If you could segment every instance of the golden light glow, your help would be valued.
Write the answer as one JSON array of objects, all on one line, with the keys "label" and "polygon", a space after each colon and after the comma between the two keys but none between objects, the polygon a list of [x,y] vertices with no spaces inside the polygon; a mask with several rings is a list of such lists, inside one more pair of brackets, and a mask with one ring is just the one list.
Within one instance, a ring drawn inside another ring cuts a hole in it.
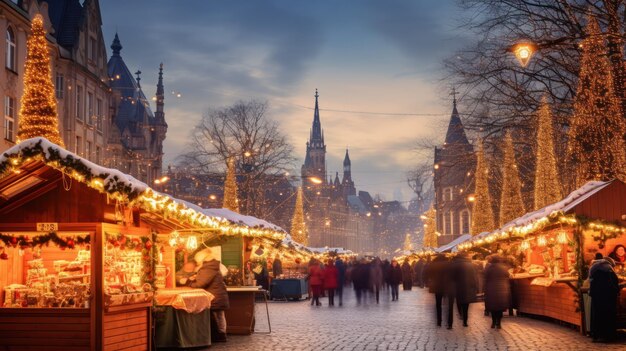
[{"label": "golden light glow", "polygon": [[316,177],[309,177],[309,179],[312,183],[317,184],[322,184],[323,182],[320,178]]},{"label": "golden light glow", "polygon": [[526,67],[535,51],[535,44],[523,42],[518,44],[513,47],[513,52],[520,63],[522,67]]},{"label": "golden light glow", "polygon": [[196,250],[198,247],[198,242],[197,237],[192,235],[187,238],[186,245],[187,250],[190,251]]}]

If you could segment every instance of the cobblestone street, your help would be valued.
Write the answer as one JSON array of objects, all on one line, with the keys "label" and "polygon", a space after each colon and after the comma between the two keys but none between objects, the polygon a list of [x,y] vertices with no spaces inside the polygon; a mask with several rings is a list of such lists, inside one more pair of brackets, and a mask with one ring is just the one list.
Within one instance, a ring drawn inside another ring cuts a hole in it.
[{"label": "cobblestone street", "polygon": [[[310,306],[309,301],[293,302],[270,302],[270,311],[272,326],[272,334],[257,333],[250,336],[230,336],[227,344],[215,344],[211,350],[420,350],[608,350],[626,350],[626,344],[592,344],[590,338],[581,336],[577,331],[556,324],[523,317],[505,317],[500,331],[490,329],[491,318],[483,316],[483,304],[472,304],[470,312],[470,327],[464,328],[457,318],[452,331],[444,327],[438,328],[434,320],[434,297],[425,290],[400,291],[400,302],[392,302],[386,293],[382,293],[380,306],[369,301],[366,305],[356,306],[352,290],[348,288],[343,307],[328,307],[324,298],[322,307]],[[258,303],[256,331],[260,332],[267,331],[267,321],[264,305]]]}]

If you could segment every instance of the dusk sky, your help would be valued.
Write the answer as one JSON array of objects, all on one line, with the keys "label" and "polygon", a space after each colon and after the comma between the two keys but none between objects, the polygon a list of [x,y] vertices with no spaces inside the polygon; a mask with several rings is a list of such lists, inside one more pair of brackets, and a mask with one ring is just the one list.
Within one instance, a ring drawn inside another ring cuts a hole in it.
[{"label": "dusk sky", "polygon": [[[368,190],[372,195],[380,194],[386,199],[410,200],[411,192],[406,184],[405,173],[420,157],[414,150],[417,137],[434,134],[442,141],[451,109],[450,87],[440,80],[444,77],[441,61],[463,45],[465,38],[456,28],[460,14],[453,0],[266,1],[233,1],[101,0],[105,39],[109,47],[116,30],[124,47],[121,53],[130,70],[142,70],[142,86],[147,96],[154,95],[159,62],[163,62],[166,91],[166,117],[169,127],[165,147],[165,165],[175,163],[177,155],[183,151],[191,129],[209,109],[226,106],[238,100],[258,99],[270,102],[271,117],[278,120],[293,144],[298,159],[293,172],[299,174],[312,121],[315,89],[319,89],[322,126],[325,132],[329,174],[340,171],[345,149],[349,146],[357,190]],[[422,115],[407,116],[364,114],[358,112],[372,112]],[[181,93],[180,99],[171,92]]]}]

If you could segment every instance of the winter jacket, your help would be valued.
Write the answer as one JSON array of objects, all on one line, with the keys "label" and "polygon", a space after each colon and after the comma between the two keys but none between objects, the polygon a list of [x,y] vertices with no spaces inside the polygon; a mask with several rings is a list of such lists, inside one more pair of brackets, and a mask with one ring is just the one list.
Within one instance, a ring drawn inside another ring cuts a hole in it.
[{"label": "winter jacket", "polygon": [[342,286],[345,285],[346,277],[346,266],[342,260],[341,259],[337,259],[335,263],[335,267],[336,267],[338,272],[337,281],[338,288],[344,287]]},{"label": "winter jacket", "polygon": [[309,267],[309,284],[312,285],[323,285],[323,280],[324,278],[323,271],[318,264],[314,264]]},{"label": "winter jacket", "polygon": [[484,272],[485,276],[485,309],[488,311],[504,311],[510,307],[511,295],[510,283],[508,270],[506,265],[502,263],[496,263],[488,265]]},{"label": "winter jacket", "polygon": [[603,259],[593,261],[589,273],[589,283],[590,281],[589,295],[595,298],[612,299],[616,299],[619,292],[619,282],[617,276],[609,262]]},{"label": "winter jacket", "polygon": [[426,266],[424,271],[425,281],[427,282],[430,293],[439,294],[444,294],[446,291],[447,278],[446,273],[448,263],[446,258],[442,256],[438,256],[431,262]]},{"label": "winter jacket", "polygon": [[220,262],[214,259],[210,261],[205,261],[197,273],[196,280],[191,282],[189,286],[193,288],[199,288],[204,289],[213,295],[214,298],[211,303],[211,310],[223,310],[229,308],[229,299],[225,284],[220,269]]},{"label": "winter jacket", "polygon": [[333,265],[327,265],[325,269],[323,271],[323,283],[324,289],[336,289],[338,286],[338,269]]},{"label": "winter jacket", "polygon": [[459,304],[464,304],[474,302],[478,291],[478,279],[476,270],[473,264],[469,258],[461,256],[456,256],[450,265],[450,284],[453,284],[456,298]]},{"label": "winter jacket", "polygon": [[276,277],[280,276],[283,272],[282,267],[282,262],[279,260],[281,259],[275,259],[273,263],[272,268],[273,276]]},{"label": "winter jacket", "polygon": [[408,262],[404,262],[401,267],[402,273],[402,278],[404,283],[407,284],[411,285],[413,280],[413,270]]},{"label": "winter jacket", "polygon": [[398,285],[402,283],[402,271],[399,265],[394,266],[390,264],[389,271],[389,275],[388,273],[389,279],[389,284],[392,285]]},{"label": "winter jacket", "polygon": [[381,266],[380,262],[375,261],[370,264],[370,277],[369,281],[371,286],[380,288],[383,284],[384,283],[382,266]]}]

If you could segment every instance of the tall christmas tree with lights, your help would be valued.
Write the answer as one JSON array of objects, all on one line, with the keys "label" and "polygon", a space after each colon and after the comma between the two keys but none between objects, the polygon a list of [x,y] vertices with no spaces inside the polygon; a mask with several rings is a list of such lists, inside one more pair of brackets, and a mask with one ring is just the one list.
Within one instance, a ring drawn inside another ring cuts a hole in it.
[{"label": "tall christmas tree with lights", "polygon": [[557,168],[557,161],[554,142],[554,136],[552,114],[546,97],[544,96],[540,107],[537,114],[537,139],[535,144],[536,150],[536,164],[534,182],[534,209],[536,210],[561,200],[561,185],[559,175]]},{"label": "tall christmas tree with lights", "polygon": [[423,245],[424,248],[434,248],[438,246],[437,240],[436,223],[436,211],[432,205],[425,213],[421,216],[424,228]]},{"label": "tall christmas tree with lights", "polygon": [[624,179],[626,168],[625,144],[623,138],[626,130],[624,118],[622,114],[620,102],[614,91],[611,67],[604,38],[595,17],[590,16],[586,28],[586,37],[581,44],[582,49],[578,85],[574,103],[574,112],[570,126],[568,152],[569,160],[575,169],[576,182],[578,188],[590,180],[610,180],[616,178]]},{"label": "tall christmas tree with lights", "polygon": [[504,158],[502,166],[502,186],[500,208],[499,222],[501,226],[510,221],[523,215],[525,212],[521,189],[522,184],[519,176],[519,172],[515,156],[515,151],[510,131],[506,133],[504,149]]},{"label": "tall christmas tree with lights", "polygon": [[296,201],[291,226],[291,235],[294,240],[299,243],[303,245],[308,245],[308,234],[305,221],[304,215],[303,200],[303,196],[302,187],[298,187]]},{"label": "tall christmas tree with lights", "polygon": [[37,15],[32,19],[31,34],[27,42],[27,56],[25,64],[24,87],[19,115],[17,138],[18,142],[35,137],[43,137],[60,146],[65,147],[59,131],[59,125],[54,87],[52,81],[50,62],[50,56],[46,34],[43,24],[43,19],[41,15]]},{"label": "tall christmas tree with lights", "polygon": [[229,158],[227,162],[227,169],[225,182],[224,187],[223,208],[225,208],[235,212],[239,212],[238,189],[236,179],[236,174],[234,158]]},{"label": "tall christmas tree with lights", "polygon": [[475,186],[474,203],[472,212],[471,235],[476,235],[487,231],[491,231],[495,229],[495,225],[491,199],[488,182],[488,165],[485,158],[484,148],[482,142],[479,141],[477,155],[477,159],[475,177]]}]

